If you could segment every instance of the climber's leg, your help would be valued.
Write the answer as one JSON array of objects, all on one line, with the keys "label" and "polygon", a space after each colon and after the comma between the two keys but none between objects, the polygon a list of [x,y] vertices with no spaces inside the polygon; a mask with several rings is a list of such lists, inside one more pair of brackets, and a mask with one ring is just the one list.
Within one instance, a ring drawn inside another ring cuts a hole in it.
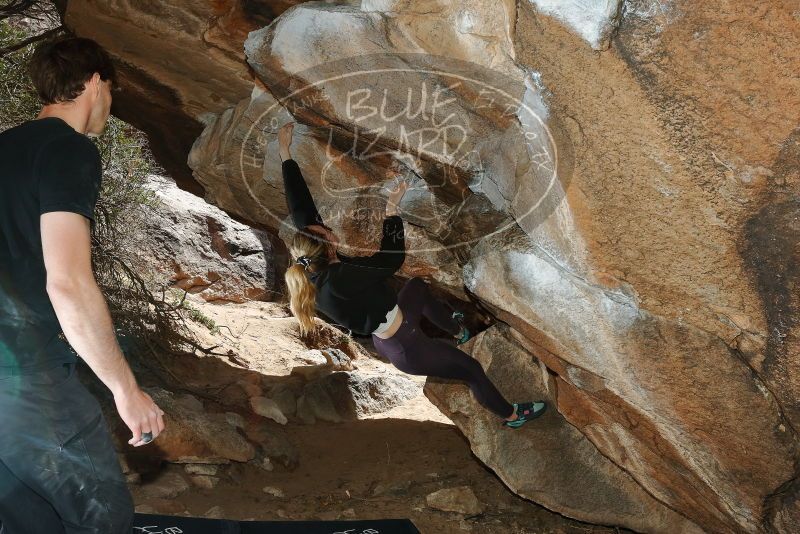
[{"label": "climber's leg", "polygon": [[[502,395],[486,375],[480,363],[450,344],[430,338],[421,331],[418,325],[405,324],[405,319],[404,323],[395,335],[387,339],[383,339],[373,336],[376,349],[402,371],[410,374],[460,380],[468,384],[478,402],[501,418],[511,418],[514,408]],[[401,308],[405,316],[405,309]]]},{"label": "climber's leg", "polygon": [[440,329],[454,336],[461,334],[461,326],[455,318],[452,311],[442,302],[434,298],[427,283],[423,279],[416,277],[408,280],[398,295],[398,304],[404,315],[411,317],[410,324],[417,325],[422,314]]}]

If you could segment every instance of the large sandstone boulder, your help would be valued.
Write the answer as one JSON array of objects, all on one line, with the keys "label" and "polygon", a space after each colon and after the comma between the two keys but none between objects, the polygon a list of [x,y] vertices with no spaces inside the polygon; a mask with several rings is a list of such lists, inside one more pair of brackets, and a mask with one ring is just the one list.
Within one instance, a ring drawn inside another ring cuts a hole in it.
[{"label": "large sandstone boulder", "polygon": [[249,31],[262,27],[296,2],[292,0],[261,2],[249,0],[224,0],[212,2],[201,0],[184,0],[177,2],[154,0],[62,0],[65,5],[65,23],[76,34],[98,40],[116,59],[123,92],[114,96],[114,114],[148,133],[152,149],[161,164],[181,186],[201,195],[202,189],[193,178],[186,164],[186,156],[193,141],[202,131],[204,121],[211,115],[218,113],[249,93],[252,79],[245,64],[241,44]]},{"label": "large sandstone boulder", "polygon": [[333,422],[351,421],[361,419],[373,414],[385,412],[401,404],[418,395],[419,385],[395,372],[386,376],[368,376],[354,372],[336,372],[306,384],[301,395],[297,401],[298,416],[306,422],[313,422],[317,419]]},{"label": "large sandstone boulder", "polygon": [[[149,393],[158,406],[164,411],[167,424],[163,433],[146,449],[127,451],[132,458],[138,455],[158,458],[164,461],[179,463],[208,463],[247,462],[256,457],[256,449],[227,419],[224,414],[206,413],[201,402],[190,395],[179,396],[159,388],[150,388]],[[120,422],[117,426],[117,436],[129,436],[129,431]]]},{"label": "large sandstone boulder", "polygon": [[[616,463],[627,468],[648,491],[665,501],[683,505],[679,509],[716,498],[723,509],[726,502],[758,509],[765,495],[759,492],[793,471],[792,442],[779,405],[759,378],[724,342],[691,325],[672,322],[642,309],[628,287],[590,284],[559,268],[520,232],[476,248],[466,270],[468,287],[485,302],[497,306],[497,315],[549,349],[535,352],[557,374],[558,408]],[[744,480],[732,479],[730,475],[748,464],[753,471]],[[680,482],[695,476],[697,481],[685,487]],[[532,327],[538,324],[549,336]],[[702,429],[699,436],[689,429]],[[642,414],[643,405],[650,413]]]},{"label": "large sandstone boulder", "polygon": [[[66,22],[80,34],[96,37],[128,65],[125,82],[140,99],[120,101],[157,140],[167,127],[178,131],[175,139],[159,144],[160,157],[185,162],[191,140],[199,135],[188,162],[209,199],[227,211],[287,237],[288,232],[275,135],[284,120],[297,119],[294,152],[325,215],[355,254],[375,248],[387,182],[398,172],[411,178],[414,187],[402,206],[409,229],[409,259],[402,274],[427,275],[439,286],[463,297],[463,284],[476,303],[513,328],[519,345],[539,359],[553,376],[548,385],[557,416],[573,427],[575,453],[585,460],[594,446],[594,480],[628,480],[626,495],[604,520],[667,533],[690,527],[683,516],[709,532],[796,532],[799,512],[797,328],[798,115],[798,18],[792,5],[634,0],[627,2],[528,2],[368,0],[337,4],[314,2],[291,7],[267,25],[250,18],[234,32],[224,32],[226,58],[195,45],[214,17],[206,3],[152,1],[147,17],[128,4],[71,0]],[[505,476],[497,426],[480,433],[461,421],[474,449],[517,492],[531,496],[527,481]],[[533,497],[562,512],[585,518],[596,512],[596,502],[571,503],[553,486],[553,495]],[[449,387],[440,399],[443,409],[457,413],[451,405],[464,391]],[[502,389],[525,377],[499,375]],[[240,59],[246,59],[256,78],[252,84]],[[133,31],[128,19],[137,20],[147,31]],[[518,447],[536,448],[533,438]],[[151,113],[140,103],[154,102]]]},{"label": "large sandstone boulder", "polygon": [[272,300],[275,296],[276,285],[272,245],[268,235],[234,220],[226,213],[191,194],[181,190],[169,179],[152,174],[146,185],[153,193],[155,199],[144,220],[145,233],[141,247],[146,260],[154,264],[155,268],[164,272],[164,281],[180,289],[198,294],[206,301],[241,302],[248,300]]},{"label": "large sandstone boulder", "polygon": [[[203,184],[207,197],[227,211],[247,220],[254,220],[288,239],[294,229],[288,220],[276,136],[277,128],[293,118],[273,96],[257,84],[251,96],[218,116],[195,142],[188,160],[197,180]],[[384,203],[380,190],[381,178],[389,178],[389,172],[368,158],[356,160],[346,155],[330,160],[326,154],[331,147],[327,140],[332,131],[328,128],[310,128],[302,124],[295,128],[293,153],[309,183],[326,222],[348,237],[343,250],[358,255],[369,253],[377,247]],[[409,258],[402,269],[407,276],[431,276],[452,293],[463,298],[460,269],[454,248],[445,246],[415,225],[407,228],[407,241],[420,253]],[[477,221],[508,219],[494,210],[488,202],[460,201],[451,207],[439,200],[421,179],[416,179],[417,185],[408,198],[419,207],[416,225],[435,225],[437,233],[450,234],[455,245],[462,234],[440,219],[438,214],[453,212],[464,204],[475,211]],[[479,233],[481,229],[471,228],[464,231]]]},{"label": "large sandstone boulder", "polygon": [[445,384],[429,379],[425,389],[429,398],[456,423],[470,441],[474,453],[522,496],[570,516],[592,523],[621,525],[642,532],[700,532],[697,527],[656,500],[596,448],[591,441],[552,407],[558,400],[558,385],[538,359],[532,356],[529,341],[508,326],[494,326],[477,337],[472,344],[471,356],[480,361],[493,383],[502,384],[501,390],[510,402],[524,402],[532,400],[547,400],[551,409],[538,419],[519,429],[503,428],[499,419],[478,404],[467,387],[459,384]]}]

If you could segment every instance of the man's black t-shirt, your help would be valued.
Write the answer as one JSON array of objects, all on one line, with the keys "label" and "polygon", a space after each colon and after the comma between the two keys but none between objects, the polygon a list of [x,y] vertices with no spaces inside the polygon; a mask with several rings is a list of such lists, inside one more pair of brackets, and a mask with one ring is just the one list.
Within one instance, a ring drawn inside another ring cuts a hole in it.
[{"label": "man's black t-shirt", "polygon": [[49,117],[30,121],[0,133],[0,368],[28,371],[75,361],[76,356],[62,335],[59,323],[46,291],[46,272],[44,264],[40,231],[40,214],[61,211],[78,213],[92,220],[102,175],[99,151],[92,141],[59,118]]}]

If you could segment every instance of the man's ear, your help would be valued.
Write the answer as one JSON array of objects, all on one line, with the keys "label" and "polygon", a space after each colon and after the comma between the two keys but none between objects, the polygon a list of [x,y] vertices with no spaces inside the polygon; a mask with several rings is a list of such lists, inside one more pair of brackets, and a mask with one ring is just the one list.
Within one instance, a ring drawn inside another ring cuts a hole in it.
[{"label": "man's ear", "polygon": [[99,73],[95,72],[92,76],[87,83],[87,89],[91,89],[93,95],[96,99],[100,97],[101,85],[101,79]]}]

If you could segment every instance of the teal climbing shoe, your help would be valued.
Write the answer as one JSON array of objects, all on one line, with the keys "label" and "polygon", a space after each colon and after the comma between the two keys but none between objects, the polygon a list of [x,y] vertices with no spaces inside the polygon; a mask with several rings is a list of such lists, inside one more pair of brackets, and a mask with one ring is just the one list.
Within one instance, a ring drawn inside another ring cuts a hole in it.
[{"label": "teal climbing shoe", "polygon": [[456,321],[459,325],[461,329],[460,333],[456,336],[456,340],[457,346],[467,342],[472,337],[470,332],[468,328],[464,325],[464,316],[463,312],[458,311],[454,311],[452,316]]},{"label": "teal climbing shoe", "polygon": [[504,425],[513,428],[518,428],[527,422],[536,418],[543,414],[546,410],[547,404],[541,401],[534,401],[536,402],[513,404],[518,418],[512,421],[505,421]]}]

